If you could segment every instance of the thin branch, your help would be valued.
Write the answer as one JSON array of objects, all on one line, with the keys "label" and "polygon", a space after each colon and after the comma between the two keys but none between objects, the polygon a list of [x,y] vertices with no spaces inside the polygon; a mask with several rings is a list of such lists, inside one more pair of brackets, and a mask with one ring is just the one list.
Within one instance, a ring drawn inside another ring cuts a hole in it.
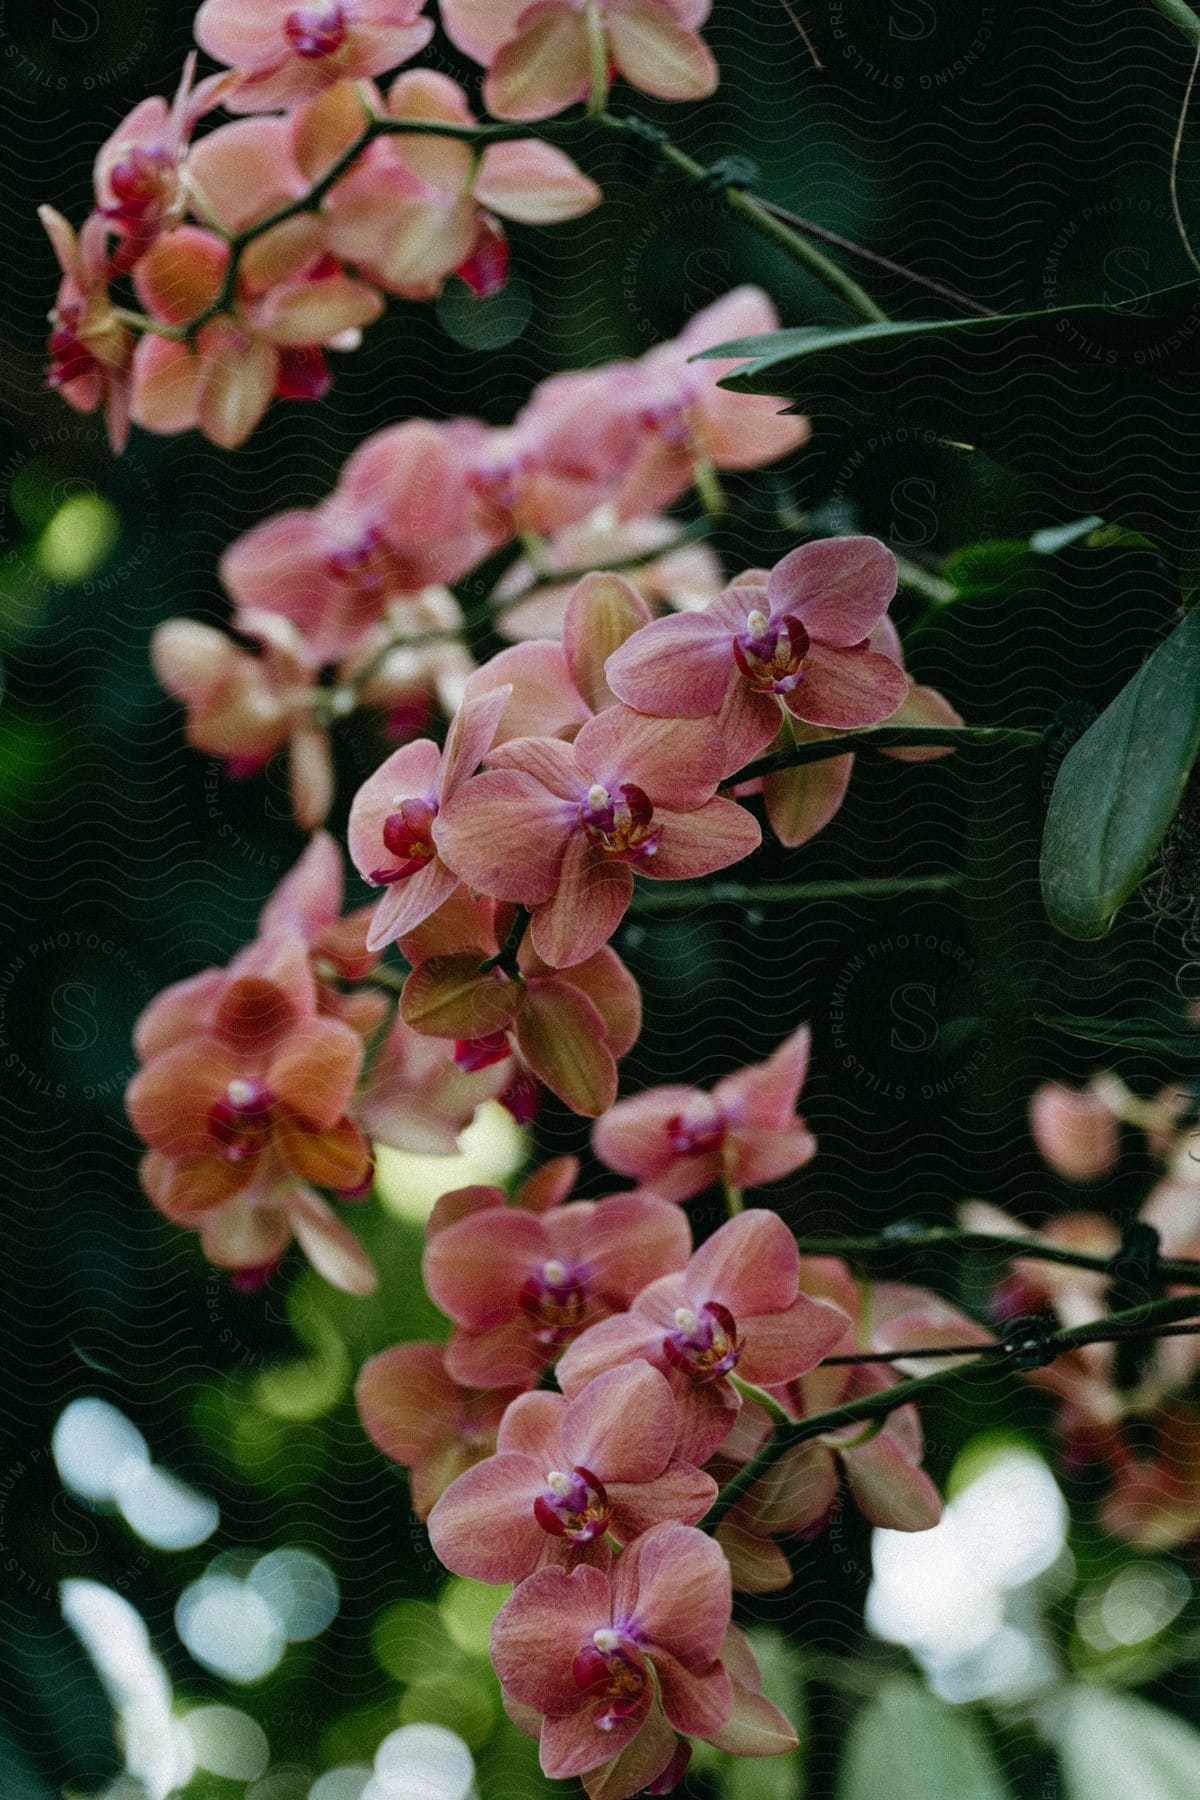
[{"label": "thin branch", "polygon": [[667,167],[718,197],[735,214],[786,253],[864,319],[884,323],[887,316],[857,283],[735,179],[724,179],[682,151],[662,133],[635,117],[618,117],[603,110],[597,114],[542,122],[535,126],[525,123],[491,122],[461,126],[438,121],[374,118],[303,196],[229,237],[228,265],[219,295],[186,327],[189,335],[234,304],[241,256],[249,244],[292,217],[315,210],[326,195],[378,138],[395,135],[438,136],[479,145],[534,139],[555,144],[570,143],[596,128],[640,142]]},{"label": "thin branch", "polygon": [[[994,1347],[977,1348],[973,1360],[924,1376],[911,1378],[888,1389],[815,1413],[788,1425],[777,1424],[768,1440],[720,1492],[700,1525],[711,1532],[743,1495],[791,1449],[850,1425],[882,1419],[899,1408],[927,1397],[935,1388],[958,1385],[974,1378],[981,1370],[990,1374],[1006,1365],[994,1356]],[[1157,1326],[1170,1327],[1200,1310],[1200,1296],[1187,1296],[1129,1309],[1089,1326],[1047,1334],[1038,1344],[1039,1367],[1090,1342],[1117,1341],[1131,1328],[1147,1334]],[[1004,1347],[1011,1359],[1005,1372],[1018,1372],[1031,1366],[1021,1361],[1022,1345],[1015,1343]],[[903,1358],[907,1353],[898,1350],[891,1359]],[[940,1355],[953,1354],[940,1347]]]},{"label": "thin branch", "polygon": [[631,913],[654,914],[669,912],[687,912],[706,904],[729,904],[752,907],[801,901],[866,897],[886,897],[913,893],[957,891],[963,884],[963,875],[956,873],[941,875],[800,883],[780,882],[755,885],[735,882],[693,883],[678,887],[639,885],[635,890],[630,909]]},{"label": "thin branch", "polygon": [[731,784],[737,784],[794,767],[830,759],[848,753],[883,751],[896,748],[945,747],[960,749],[971,747],[1035,748],[1043,743],[1043,734],[1037,731],[1002,727],[894,727],[884,726],[844,733],[818,741],[798,744],[755,760],[731,778]]},{"label": "thin branch", "polygon": [[950,304],[980,317],[998,317],[994,311],[960,292],[845,237],[769,200],[763,199],[759,203],[765,211],[795,230],[856,257],[892,275],[898,276],[935,294]]},{"label": "thin branch", "polygon": [[[938,1248],[993,1251],[1008,1259],[1033,1259],[1086,1270],[1107,1276],[1112,1275],[1112,1258],[1064,1248],[1039,1238],[1012,1237],[948,1227],[935,1227],[928,1230],[861,1237],[798,1236],[797,1243],[801,1255],[836,1256],[853,1261],[878,1256],[888,1259]],[[1153,1267],[1171,1282],[1200,1288],[1200,1260],[1184,1258],[1159,1258]]]}]

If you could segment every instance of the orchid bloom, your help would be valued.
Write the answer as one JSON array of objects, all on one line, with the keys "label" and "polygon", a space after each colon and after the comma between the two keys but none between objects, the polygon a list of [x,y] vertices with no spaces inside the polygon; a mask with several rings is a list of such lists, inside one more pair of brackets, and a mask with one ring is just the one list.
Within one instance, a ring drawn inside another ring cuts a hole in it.
[{"label": "orchid bloom", "polygon": [[[621,522],[612,504],[604,504],[577,525],[565,527],[543,544],[541,565],[550,575],[643,556],[647,559],[625,574],[634,590],[653,612],[665,609],[693,610],[717,598],[724,585],[718,560],[708,544],[700,542],[669,548],[679,533],[675,523],[663,515],[647,515]],[[528,559],[520,559],[507,573],[496,589],[497,629],[502,637],[517,641],[563,637],[565,610],[575,585],[570,581],[542,583]],[[538,592],[517,598],[536,582]]]},{"label": "orchid bloom", "polygon": [[297,935],[280,933],[251,944],[225,971],[210,971],[165,991],[143,1012],[135,1031],[135,1046],[143,1063],[127,1091],[128,1116],[151,1151],[143,1166],[143,1180],[156,1206],[176,1222],[201,1230],[211,1259],[233,1267],[259,1267],[277,1260],[293,1231],[321,1272],[355,1292],[370,1291],[375,1279],[356,1242],[312,1190],[314,1184],[357,1198],[371,1178],[371,1149],[348,1113],[364,1054],[360,1038],[341,1020],[321,1015],[306,943]]},{"label": "orchid bloom", "polygon": [[[912,1405],[895,1410],[872,1435],[853,1425],[791,1448],[732,1508],[716,1534],[730,1561],[735,1589],[751,1593],[776,1592],[792,1583],[792,1570],[777,1538],[811,1538],[828,1522],[837,1504],[840,1475],[863,1515],[878,1528],[910,1532],[931,1529],[941,1517],[942,1503],[937,1488],[921,1467],[923,1441],[918,1411]],[[793,1387],[805,1396],[805,1404],[788,1406],[795,1417],[863,1398],[895,1384],[891,1371],[869,1368],[818,1371]],[[755,1413],[753,1437],[739,1420],[738,1433],[747,1454],[770,1435],[773,1425],[758,1408],[746,1408]],[[774,1397],[787,1406],[782,1389]],[[730,1455],[727,1441],[721,1457]]]},{"label": "orchid bloom", "polygon": [[1078,1090],[1058,1082],[1048,1082],[1039,1087],[1030,1098],[1030,1129],[1042,1157],[1057,1174],[1074,1182],[1096,1181],[1115,1168],[1119,1155],[1118,1121],[1102,1083]]},{"label": "orchid bloom", "polygon": [[502,1097],[514,1074],[512,1056],[464,1067],[455,1061],[446,1042],[414,1031],[397,1012],[374,1057],[355,1102],[355,1115],[370,1141],[421,1155],[454,1155],[459,1149],[458,1139],[485,1101]]},{"label": "orchid bloom", "polygon": [[88,414],[103,407],[109,439],[116,454],[124,449],[129,433],[131,364],[134,352],[133,336],[114,311],[108,289],[109,267],[106,220],[93,212],[77,236],[67,220],[50,206],[42,206],[38,211],[63,275],[50,318],[48,387],[55,388],[75,411]]},{"label": "orchid bloom", "polygon": [[613,1796],[630,1794],[660,1773],[675,1751],[675,1739],[657,1714],[656,1696],[670,1726],[690,1736],[711,1737],[726,1725],[733,1710],[732,1683],[719,1658],[730,1622],[731,1593],[728,1567],[718,1544],[691,1526],[667,1521],[638,1537],[617,1559],[611,1576],[585,1563],[570,1571],[545,1567],[520,1584],[492,1623],[491,1654],[507,1700],[540,1716],[540,1756],[542,1771],[552,1779],[576,1776],[610,1763],[649,1727],[659,1764],[629,1786],[612,1788]]},{"label": "orchid bloom", "polygon": [[317,665],[303,637],[291,622],[275,614],[246,612],[238,616],[238,630],[260,647],[258,655],[242,648],[223,633],[193,620],[173,619],[160,626],[152,639],[151,658],[160,683],[187,709],[187,738],[195,748],[223,759],[234,776],[259,770],[283,747],[289,750],[289,784],[296,821],[310,830],[322,822],[332,801],[333,779],[327,735],[315,718]]},{"label": "orchid bloom", "polygon": [[418,1518],[425,1519],[442,1493],[459,1475],[493,1453],[500,1423],[517,1390],[477,1391],[462,1387],[446,1373],[441,1345],[423,1342],[401,1343],[368,1359],[361,1369],[354,1390],[363,1430],[384,1455],[409,1471],[412,1506]]},{"label": "orchid bloom", "polygon": [[701,1464],[717,1450],[733,1426],[742,1401],[728,1378],[734,1371],[752,1383],[774,1387],[811,1371],[844,1335],[847,1314],[833,1302],[810,1298],[799,1290],[800,1261],[792,1235],[777,1214],[753,1208],[728,1221],[694,1253],[686,1268],[653,1281],[638,1294],[629,1310],[592,1325],[566,1349],[557,1369],[560,1386],[571,1397],[602,1371],[641,1357],[667,1374],[675,1393],[680,1423],[677,1455]]},{"label": "orchid bloom", "polygon": [[811,1040],[810,1028],[801,1025],[763,1064],[748,1066],[720,1080],[710,1092],[680,1085],[661,1086],[618,1102],[593,1128],[593,1147],[600,1160],[619,1173],[630,1176],[667,1199],[683,1201],[722,1181],[742,1190],[781,1178],[806,1164],[816,1152],[816,1141],[795,1109],[807,1070]]},{"label": "orchid bloom", "polygon": [[[760,791],[774,835],[785,847],[794,848],[808,841],[835,817],[846,796],[855,761],[853,752],[776,771],[734,789],[739,799]],[[938,690],[909,680],[907,695],[888,723],[897,726],[959,727],[965,721]],[[899,635],[889,617],[883,617],[869,636],[869,649],[891,658],[903,671],[904,655]],[[816,743],[832,735],[826,728],[802,724],[789,714],[776,741],[777,749],[787,749],[790,744]],[[882,753],[898,762],[921,762],[936,760],[954,753],[949,746],[908,746],[889,748]]]},{"label": "orchid bloom", "polygon": [[608,655],[651,619],[651,612],[635,587],[619,573],[609,571],[585,574],[570,590],[564,612],[561,644],[540,640],[518,644],[501,651],[471,675],[465,691],[477,696],[507,684],[511,694],[497,727],[494,745],[498,747],[515,738],[575,737],[590,717],[617,703],[603,673]]},{"label": "orchid bloom", "polygon": [[714,796],[724,760],[723,742],[707,721],[655,720],[615,704],[588,721],[570,746],[556,739],[522,738],[497,747],[489,759],[492,766],[466,784],[446,808],[439,823],[439,847],[444,858],[474,889],[533,907],[532,942],[551,967],[569,967],[592,956],[616,930],[633,894],[633,869],[658,879],[683,879],[713,872],[750,854],[762,840],[758,824],[736,803]]},{"label": "orchid bloom", "polygon": [[775,306],[762,290],[745,284],[694,314],[677,338],[653,348],[637,362],[618,370],[618,391],[639,436],[636,451],[620,483],[615,505],[622,520],[672,504],[708,469],[731,471],[760,468],[806,443],[811,431],[807,419],[779,411],[781,402],[767,395],[744,395],[717,385],[737,360],[696,359],[713,346],[732,339],[778,330],[779,320]]},{"label": "orchid bloom", "polygon": [[731,774],[766,749],[781,728],[782,712],[808,723],[843,730],[875,724],[895,713],[908,695],[908,680],[893,658],[869,647],[869,639],[896,590],[895,559],[883,543],[868,537],[822,540],[799,547],[773,568],[765,584],[736,583],[709,609],[653,621],[609,658],[608,683],[627,704],[664,718],[701,718],[716,714],[729,748],[725,774]]},{"label": "orchid bloom", "polygon": [[114,272],[122,272],[131,267],[161,232],[182,220],[188,197],[185,162],[189,140],[196,122],[217,103],[228,83],[228,77],[219,75],[194,86],[196,58],[194,52],[187,60],[179,87],[170,106],[161,96],[142,100],[112,133],[97,155],[94,173],[95,206],[122,241],[113,261]]},{"label": "orchid bloom", "polygon": [[636,982],[610,946],[564,973],[545,964],[525,939],[518,950],[519,980],[512,980],[494,964],[514,918],[513,909],[482,898],[473,900],[461,886],[426,922],[397,940],[412,969],[401,999],[401,1015],[418,1031],[454,1040],[454,1058],[459,1067],[477,1071],[515,1052],[532,1079],[546,1086],[575,1111],[592,1118],[604,1113],[616,1098],[618,1061],[635,1044],[641,1028],[641,996]]},{"label": "orchid bloom", "polygon": [[[735,1588],[748,1592],[772,1592],[789,1585],[793,1573],[776,1538],[811,1538],[826,1525],[837,1503],[840,1476],[863,1515],[880,1528],[909,1532],[931,1528],[941,1516],[941,1495],[921,1467],[923,1440],[918,1410],[911,1405],[896,1409],[870,1432],[851,1425],[790,1449],[734,1506],[717,1531],[730,1562]],[[990,1334],[958,1309],[926,1291],[902,1284],[874,1283],[866,1296],[844,1263],[832,1258],[801,1258],[800,1286],[807,1295],[837,1304],[848,1316],[846,1333],[836,1349],[895,1352],[894,1366],[825,1366],[772,1391],[772,1398],[797,1420],[894,1386],[898,1371],[931,1372],[929,1360],[905,1364],[904,1348],[944,1343],[949,1347],[991,1341]],[[724,1480],[753,1455],[774,1428],[765,1411],[751,1400],[719,1452]]]},{"label": "orchid bloom", "polygon": [[571,1401],[550,1392],[525,1393],[510,1405],[500,1426],[496,1454],[459,1477],[438,1501],[429,1519],[430,1540],[439,1558],[455,1573],[487,1583],[520,1582],[540,1567],[555,1563],[570,1567],[583,1560],[606,1568],[611,1560],[608,1533],[624,1544],[654,1526],[672,1519],[694,1526],[717,1498],[713,1478],[673,1457],[677,1413],[668,1381],[645,1362],[634,1362],[600,1376]]},{"label": "orchid bloom", "polygon": [[240,79],[222,99],[228,111],[257,114],[292,107],[336,83],[376,76],[419,54],[433,36],[433,23],[421,16],[425,0],[313,0],[312,4],[293,5],[292,0],[204,0],[194,22],[197,43],[214,59],[235,69]]},{"label": "orchid bloom", "polygon": [[[434,299],[448,276],[455,271],[481,296],[496,292],[505,284],[508,259],[501,218],[532,224],[552,224],[583,215],[600,202],[600,190],[557,148],[531,140],[489,145],[480,154],[470,143],[445,136],[405,132],[377,139],[329,192],[323,204],[330,248],[388,291],[412,299]],[[319,180],[362,134],[364,93],[346,83],[311,103],[293,122],[294,144],[298,161],[311,181]],[[365,96],[378,116],[466,127],[475,123],[462,88],[438,71],[423,69],[403,73],[390,88],[385,107],[374,89]]]},{"label": "orchid bloom", "polygon": [[594,32],[602,58],[635,88],[666,100],[702,99],[716,90],[716,64],[697,32],[710,11],[710,0],[525,0],[441,0],[443,27],[458,47],[489,70],[483,93],[488,110],[498,118],[542,120],[587,97],[592,85]]},{"label": "orchid bloom", "polygon": [[389,889],[379,906],[367,940],[368,949],[379,950],[420,925],[454,892],[460,878],[439,853],[438,822],[441,814],[478,765],[490,745],[510,692],[505,688],[465,702],[453,723],[442,753],[428,740],[418,740],[394,752],[360,789],[350,810],[349,843],[352,860],[367,882]]},{"label": "orchid bloom", "polygon": [[561,1203],[561,1192],[550,1191],[551,1204],[536,1212],[520,1205],[510,1207],[502,1190],[483,1187],[460,1190],[439,1202],[430,1220],[423,1269],[426,1289],[456,1326],[446,1354],[446,1369],[458,1380],[480,1386],[525,1385],[533,1381],[578,1334],[594,1322],[621,1311],[649,1283],[685,1266],[691,1241],[687,1223],[677,1209],[651,1195],[628,1194],[597,1202]]},{"label": "orchid bloom", "polygon": [[[140,339],[134,359],[134,418],[148,430],[171,433],[197,426],[223,449],[237,448],[253,431],[273,398],[318,399],[332,383],[322,350],[356,346],[361,330],[380,316],[385,302],[374,288],[344,273],[325,247],[323,229],[316,217],[305,215],[286,220],[249,243],[240,258],[234,295],[224,304],[230,244],[210,229],[185,223],[159,237],[134,268],[132,281],[150,319],[176,329],[205,316],[194,344],[148,332]],[[273,168],[274,128],[285,120],[257,119],[238,122],[204,140],[201,149],[226,133],[240,133],[237,157]]]}]

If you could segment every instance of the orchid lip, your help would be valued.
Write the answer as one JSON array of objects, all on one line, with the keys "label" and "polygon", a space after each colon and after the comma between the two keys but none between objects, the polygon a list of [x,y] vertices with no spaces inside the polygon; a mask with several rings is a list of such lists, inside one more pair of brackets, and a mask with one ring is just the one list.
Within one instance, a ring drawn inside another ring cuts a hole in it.
[{"label": "orchid lip", "polygon": [[631,783],[620,784],[617,798],[601,783],[593,783],[579,807],[580,821],[590,841],[605,855],[624,862],[641,861],[656,854],[661,838],[663,827],[653,824],[653,804],[642,789]]},{"label": "orchid lip", "polygon": [[334,54],[344,43],[347,33],[346,21],[341,5],[335,5],[327,9],[300,8],[289,13],[284,22],[284,31],[291,46],[300,57],[315,59]]},{"label": "orchid lip", "polygon": [[662,1349],[669,1363],[702,1383],[727,1375],[736,1365],[741,1355],[736,1322],[732,1314],[720,1302],[708,1301],[695,1310],[682,1306],[675,1312],[675,1329],[664,1335]]},{"label": "orchid lip", "polygon": [[545,1531],[576,1545],[586,1545],[607,1531],[612,1509],[604,1485],[596,1475],[582,1465],[575,1465],[570,1473],[555,1469],[546,1473],[544,1489],[534,1500],[534,1516]]}]

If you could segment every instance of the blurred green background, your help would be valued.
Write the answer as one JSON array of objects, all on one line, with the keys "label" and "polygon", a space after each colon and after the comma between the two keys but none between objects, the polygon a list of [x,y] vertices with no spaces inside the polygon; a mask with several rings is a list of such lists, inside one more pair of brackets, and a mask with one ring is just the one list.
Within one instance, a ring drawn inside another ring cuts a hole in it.
[{"label": "blurred green background", "polygon": [[[105,1694],[57,1607],[60,1581],[106,1581],[138,1608],[180,1694],[236,1704],[263,1724],[274,1768],[254,1800],[293,1800],[323,1768],[369,1762],[386,1732],[414,1719],[454,1724],[477,1752],[484,1796],[538,1793],[532,1748],[501,1724],[483,1656],[485,1598],[458,1583],[444,1594],[400,1477],[360,1437],[347,1388],[364,1354],[437,1328],[415,1281],[420,1222],[377,1203],[360,1218],[387,1275],[377,1301],[348,1302],[289,1264],[262,1294],[240,1297],[142,1200],[121,1100],[136,1013],[163,985],[230,956],[250,935],[262,900],[301,850],[278,773],[239,786],[182,744],[179,713],[154,685],[146,645],[160,619],[225,616],[214,565],[225,543],[272,510],[320,498],[363,436],[411,413],[509,419],[545,373],[641,351],[740,280],[765,285],[790,325],[837,318],[836,303],[706,198],[650,175],[624,146],[603,145],[587,165],[607,194],[602,211],[551,233],[515,229],[512,283],[483,305],[453,282],[436,308],[394,304],[318,406],[276,405],[250,444],[230,457],[195,438],[135,440],[115,462],[96,421],[71,414],[42,386],[43,340],[57,275],[33,208],[47,199],[78,222],[88,207],[93,152],[139,97],[173,90],[191,35],[187,0],[0,4],[5,247],[0,592],[0,1072],[3,1076],[7,1373],[0,1390],[1,1793],[16,1800],[96,1790],[122,1767]],[[803,1017],[814,1021],[817,1051],[803,1104],[821,1155],[771,1201],[806,1230],[866,1230],[898,1217],[946,1218],[964,1195],[983,1195],[1036,1220],[1072,1203],[1031,1151],[1023,1112],[1036,1080],[1086,1074],[1090,1049],[1039,1024],[1036,1015],[1174,1012],[1200,994],[1188,866],[1156,907],[1140,901],[1111,938],[1087,949],[1049,942],[1033,868],[1053,766],[991,751],[925,768],[861,765],[839,820],[801,852],[763,852],[751,873],[807,881],[964,872],[964,886],[929,896],[645,914],[620,941],[646,995],[647,1029],[624,1069],[625,1091],[663,1079],[707,1080],[765,1053]],[[1189,61],[1184,43],[1152,9],[1127,0],[717,0],[710,33],[724,79],[709,105],[671,111],[623,94],[700,158],[751,156],[768,196],[997,309],[1131,298],[1190,274],[1169,210],[1166,168]],[[775,521],[780,507],[812,508],[830,528],[868,528],[961,589],[934,617],[910,594],[897,607],[917,678],[940,686],[971,722],[1045,726],[1107,703],[1173,615],[1177,593],[1153,545],[1081,538],[1050,554],[1021,541],[1060,518],[987,459],[898,426],[885,393],[864,395],[861,415],[766,474],[729,481],[736,514],[713,539],[729,569],[774,561],[795,539]],[[781,1693],[806,1685],[806,1754],[777,1768],[697,1765],[690,1793],[831,1794],[850,1719],[904,1653],[862,1636],[870,1531],[850,1512],[800,1555],[795,1589],[754,1607]],[[337,1573],[338,1616],[260,1681],[234,1688],[192,1658],[171,1621],[178,1596],[220,1552],[253,1557],[284,1545],[307,1547]],[[220,1531],[197,1549],[167,1553],[69,1495],[48,1446],[62,1408],[84,1394],[105,1397],[137,1424],[157,1461],[218,1501]],[[1131,1648],[1079,1624],[1129,1556],[1091,1530],[1087,1485],[1076,1481],[1075,1571],[1040,1601],[1054,1654],[1197,1718],[1194,1591]],[[1053,1456],[1038,1396],[1001,1389],[929,1409],[930,1468],[942,1480],[975,1432],[1018,1428]],[[1061,1792],[1059,1765],[1026,1720],[1000,1720],[1010,1791],[1039,1800]],[[528,1153],[586,1152],[586,1124],[547,1102]],[[890,313],[911,319],[945,312],[908,281],[856,271]],[[1097,1202],[1120,1219],[1136,1211],[1148,1172],[1133,1147]],[[339,746],[343,806],[385,747],[356,729]],[[900,1688],[890,1730],[936,1741],[919,1691]],[[974,1793],[960,1760],[924,1776],[923,1793]],[[187,1791],[224,1800],[249,1779],[208,1773]],[[1146,1058],[1121,1067],[1144,1090],[1175,1072]],[[439,38],[436,59],[473,81]],[[1200,201],[1185,152],[1181,188]],[[855,1781],[871,1787],[870,1743]]]}]

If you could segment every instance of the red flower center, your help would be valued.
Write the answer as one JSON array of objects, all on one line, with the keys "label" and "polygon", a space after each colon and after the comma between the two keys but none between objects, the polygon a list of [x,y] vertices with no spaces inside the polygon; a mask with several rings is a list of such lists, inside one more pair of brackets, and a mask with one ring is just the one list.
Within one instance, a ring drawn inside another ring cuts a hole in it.
[{"label": "red flower center", "polygon": [[653,806],[644,791],[631,784],[622,784],[618,791],[620,798],[616,800],[602,784],[596,783],[589,789],[586,799],[580,806],[580,819],[591,843],[615,860],[634,862],[653,856],[658,849],[662,828],[653,824]]},{"label": "red flower center", "polygon": [[477,1038],[455,1040],[453,1051],[453,1061],[458,1068],[468,1073],[478,1072],[503,1060],[511,1053],[507,1033],[502,1030]]},{"label": "red flower center", "polygon": [[595,1722],[600,1730],[607,1731],[645,1706],[649,1687],[648,1676],[643,1660],[634,1646],[626,1642],[618,1630],[602,1629],[594,1632],[592,1643],[584,1646],[573,1660],[573,1675],[576,1685],[591,1698],[604,1704]]},{"label": "red flower center", "polygon": [[79,317],[79,308],[56,314],[48,345],[50,366],[47,376],[47,387],[58,389],[95,372],[99,366],[96,359],[74,329]]},{"label": "red flower center", "polygon": [[284,24],[285,33],[292,47],[299,56],[314,59],[333,54],[342,46],[347,34],[347,27],[342,5],[335,5],[327,8],[298,8],[287,15]]},{"label": "red flower center", "polygon": [[271,1111],[275,1102],[270,1090],[258,1079],[238,1077],[230,1081],[225,1092],[208,1111],[208,1127],[211,1134],[222,1147],[220,1154],[225,1161],[239,1162],[258,1154],[265,1145],[271,1131]]},{"label": "red flower center", "polygon": [[407,878],[426,865],[437,853],[432,837],[432,825],[439,809],[436,800],[424,798],[397,798],[393,801],[396,808],[385,820],[382,834],[385,847],[397,861],[393,866],[380,868],[372,872],[369,878],[374,885],[390,885]]},{"label": "red flower center", "polygon": [[666,1335],[663,1341],[664,1354],[671,1363],[700,1381],[714,1380],[730,1372],[740,1357],[736,1322],[731,1313],[720,1303],[709,1301],[695,1311],[682,1306],[675,1313],[676,1329]]},{"label": "red flower center", "polygon": [[738,668],[752,687],[761,692],[785,693],[794,690],[804,678],[803,663],[810,647],[809,636],[798,618],[785,614],[771,618],[756,608],[748,614],[744,631],[733,639],[733,655]]},{"label": "red flower center", "polygon": [[726,1123],[715,1109],[710,1113],[688,1115],[683,1113],[673,1115],[666,1121],[665,1130],[671,1151],[679,1156],[698,1155],[719,1149],[726,1135]]},{"label": "red flower center", "polygon": [[108,183],[114,202],[102,208],[104,215],[116,225],[127,230],[136,230],[148,224],[147,215],[156,213],[170,196],[175,176],[175,158],[162,146],[131,145],[109,172]]},{"label": "red flower center", "polygon": [[580,1330],[586,1321],[588,1309],[588,1294],[582,1272],[552,1259],[545,1262],[537,1273],[530,1275],[522,1285],[519,1298],[521,1309],[537,1323],[536,1340],[550,1347],[555,1347]]},{"label": "red flower center", "polygon": [[545,1489],[534,1501],[534,1515],[544,1530],[578,1544],[587,1544],[606,1530],[611,1514],[607,1493],[600,1479],[581,1465],[575,1465],[570,1473],[554,1470],[547,1472]]}]

